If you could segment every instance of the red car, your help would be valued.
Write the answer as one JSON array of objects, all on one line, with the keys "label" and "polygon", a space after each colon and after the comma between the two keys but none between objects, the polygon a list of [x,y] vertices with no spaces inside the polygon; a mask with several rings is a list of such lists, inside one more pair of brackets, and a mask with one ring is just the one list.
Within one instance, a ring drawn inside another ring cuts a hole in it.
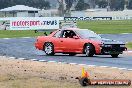
[{"label": "red car", "polygon": [[42,50],[48,55],[54,55],[55,53],[59,53],[68,54],[72,56],[76,55],[77,54],[85,54],[87,56],[92,57],[94,54],[99,55],[111,55],[113,57],[118,57],[118,55],[123,53],[123,52],[126,48],[124,43],[118,41],[107,39],[102,38],[98,35],[92,31],[87,29],[71,28],[64,28],[66,29],[61,29],[53,32],[53,33],[48,36],[39,36],[36,41],[35,46],[37,49]]}]

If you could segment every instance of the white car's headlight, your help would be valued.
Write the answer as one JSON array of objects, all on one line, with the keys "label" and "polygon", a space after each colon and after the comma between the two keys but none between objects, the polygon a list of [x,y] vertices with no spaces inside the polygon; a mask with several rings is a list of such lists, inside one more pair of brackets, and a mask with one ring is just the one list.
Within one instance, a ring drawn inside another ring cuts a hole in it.
[{"label": "white car's headlight", "polygon": [[120,47],[125,47],[125,45],[120,45]]},{"label": "white car's headlight", "polygon": [[112,47],[112,45],[103,45],[106,47]]}]

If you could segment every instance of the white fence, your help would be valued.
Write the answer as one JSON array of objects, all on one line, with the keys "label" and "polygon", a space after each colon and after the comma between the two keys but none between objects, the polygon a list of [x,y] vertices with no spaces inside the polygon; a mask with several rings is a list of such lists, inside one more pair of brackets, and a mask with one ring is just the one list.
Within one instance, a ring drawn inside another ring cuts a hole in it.
[{"label": "white fence", "polygon": [[67,21],[76,21],[81,20],[85,21],[84,20],[88,21],[93,20],[132,20],[132,17],[128,16],[117,16],[111,17],[113,16],[109,17],[100,17],[96,16],[98,17],[20,17],[4,18],[0,18],[0,30],[34,30],[43,29],[48,30],[46,29],[50,30],[55,29],[59,29],[60,23],[60,21],[64,20]]},{"label": "white fence", "polygon": [[81,21],[88,20],[132,20],[132,15],[131,17],[129,16],[119,16],[111,17],[113,16],[109,17],[100,17],[96,16],[98,17],[64,17],[64,20],[70,21],[71,20],[76,21],[83,20]]},{"label": "white fence", "polygon": [[62,17],[14,17],[10,18],[0,18],[0,27],[1,27],[0,29],[6,30],[10,29],[11,30],[30,30],[45,29],[59,29],[59,22],[60,20],[64,20],[64,18]]}]

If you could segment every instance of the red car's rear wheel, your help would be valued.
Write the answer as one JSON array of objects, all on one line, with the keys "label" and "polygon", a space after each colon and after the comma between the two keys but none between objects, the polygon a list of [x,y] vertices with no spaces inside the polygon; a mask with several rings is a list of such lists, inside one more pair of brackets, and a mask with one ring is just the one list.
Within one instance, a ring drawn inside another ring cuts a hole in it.
[{"label": "red car's rear wheel", "polygon": [[69,56],[75,56],[77,54],[75,53],[69,53]]},{"label": "red car's rear wheel", "polygon": [[54,55],[54,45],[51,43],[48,42],[44,44],[44,51],[46,54],[47,55]]}]

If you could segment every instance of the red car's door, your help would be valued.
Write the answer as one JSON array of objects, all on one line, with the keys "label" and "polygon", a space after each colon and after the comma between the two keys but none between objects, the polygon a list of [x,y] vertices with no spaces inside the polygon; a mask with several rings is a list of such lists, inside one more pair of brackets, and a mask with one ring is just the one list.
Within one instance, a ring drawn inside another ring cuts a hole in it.
[{"label": "red car's door", "polygon": [[79,49],[80,45],[80,40],[79,39],[69,38],[60,38],[60,46],[64,53],[65,52],[79,52],[80,51],[80,47]]},{"label": "red car's door", "polygon": [[[80,52],[81,50],[80,39],[76,39],[72,37],[76,35],[72,30],[59,30],[61,31],[57,31],[55,35],[54,35],[52,39],[54,40],[52,40],[54,44],[55,52]],[[73,34],[72,36],[71,38],[71,34]]]},{"label": "red car's door", "polygon": [[63,52],[63,50],[61,46],[60,35],[61,37],[61,31],[58,31],[53,35],[52,40],[52,41],[54,45],[54,52]]}]

